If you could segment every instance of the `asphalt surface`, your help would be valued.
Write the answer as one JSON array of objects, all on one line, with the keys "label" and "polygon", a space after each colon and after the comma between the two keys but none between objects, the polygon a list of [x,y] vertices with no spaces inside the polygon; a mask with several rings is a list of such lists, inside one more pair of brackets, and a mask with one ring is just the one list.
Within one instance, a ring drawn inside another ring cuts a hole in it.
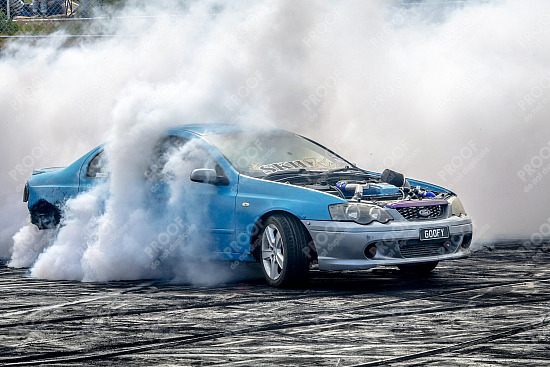
[{"label": "asphalt surface", "polygon": [[150,365],[155,364],[188,365],[225,365],[232,366],[265,365],[371,366],[382,365],[462,366],[479,365],[504,366],[514,365],[531,366],[547,365],[550,355],[550,254],[548,245],[529,247],[507,244],[474,253],[471,258],[442,263],[430,277],[417,278],[406,276],[393,269],[360,272],[328,273],[314,272],[305,289],[286,290],[270,288],[257,279],[214,287],[194,287],[157,281],[116,282],[96,284],[62,281],[48,281],[29,278],[26,269],[0,268],[0,365]]}]

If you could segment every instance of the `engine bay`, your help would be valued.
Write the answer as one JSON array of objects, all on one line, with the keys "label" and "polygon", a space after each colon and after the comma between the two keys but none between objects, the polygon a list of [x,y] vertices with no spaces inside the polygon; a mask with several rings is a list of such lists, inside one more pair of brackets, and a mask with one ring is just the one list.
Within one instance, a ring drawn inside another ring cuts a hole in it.
[{"label": "engine bay", "polygon": [[437,205],[436,201],[444,200],[452,195],[447,192],[439,192],[416,186],[412,186],[403,174],[387,169],[381,175],[357,169],[310,173],[306,171],[299,171],[284,177],[277,177],[274,181],[300,186],[319,191],[339,197],[351,202],[367,202],[381,206],[385,206],[404,201],[424,201],[425,205],[432,202],[426,200],[433,200],[433,205]]}]

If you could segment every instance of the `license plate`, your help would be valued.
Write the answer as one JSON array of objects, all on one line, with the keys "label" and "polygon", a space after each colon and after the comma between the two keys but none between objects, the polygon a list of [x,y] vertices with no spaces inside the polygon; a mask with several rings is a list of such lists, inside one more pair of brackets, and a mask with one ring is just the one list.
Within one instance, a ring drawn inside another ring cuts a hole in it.
[{"label": "license plate", "polygon": [[440,239],[449,238],[449,228],[447,227],[435,227],[437,228],[420,229],[420,240],[429,240]]}]

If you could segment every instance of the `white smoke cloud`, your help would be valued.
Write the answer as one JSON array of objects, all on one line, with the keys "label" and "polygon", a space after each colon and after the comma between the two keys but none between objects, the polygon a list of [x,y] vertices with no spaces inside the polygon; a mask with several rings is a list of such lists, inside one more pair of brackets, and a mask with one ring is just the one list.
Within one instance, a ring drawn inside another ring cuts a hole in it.
[{"label": "white smoke cloud", "polygon": [[[29,232],[33,232],[33,225],[25,226],[15,237],[15,252],[9,266],[32,266],[31,275],[39,278],[90,281],[102,281],[128,279],[161,278],[204,284],[211,284],[227,279],[214,272],[204,272],[210,265],[205,244],[209,241],[200,230],[208,226],[209,221],[205,209],[207,205],[203,196],[191,195],[189,176],[193,168],[214,166],[212,162],[199,154],[200,149],[192,143],[187,143],[177,150],[173,148],[164,153],[166,163],[159,175],[151,178],[162,179],[161,183],[145,179],[144,174],[147,170],[153,151],[154,138],[150,141],[156,132],[147,124],[142,126],[137,124],[124,134],[108,144],[105,149],[109,162],[110,180],[100,183],[84,193],[67,201],[62,225],[54,236],[48,236],[46,242],[37,236],[42,246],[34,245]],[[116,145],[124,141],[124,149]],[[142,154],[131,154],[140,149]]]},{"label": "white smoke cloud", "polygon": [[[89,276],[84,269],[87,263],[85,254],[93,248],[98,233],[101,234],[100,224],[98,218],[102,205],[101,200],[106,198],[106,187],[98,187],[67,201],[65,212],[64,225],[45,247],[44,251],[40,253],[37,260],[33,265],[31,274],[38,277],[52,279],[87,280]],[[11,267],[17,264],[10,263]]]},{"label": "white smoke cloud", "polygon": [[[28,43],[20,41],[10,43],[0,54],[0,122],[2,137],[0,171],[0,255],[16,267],[35,263],[33,274],[39,277],[96,280],[159,276],[170,267],[166,260],[163,270],[150,269],[151,257],[143,250],[156,236],[134,229],[137,223],[151,223],[157,232],[176,220],[173,215],[162,225],[151,220],[150,210],[132,199],[145,197],[147,188],[127,183],[139,181],[156,137],[167,126],[200,121],[240,122],[281,127],[312,137],[367,169],[381,170],[387,167],[402,171],[408,176],[447,186],[458,193],[476,224],[477,238],[547,236],[543,228],[548,219],[544,196],[550,187],[548,106],[550,102],[549,44],[550,10],[544,1],[424,2],[417,4],[381,1],[265,1],[135,2],[116,13],[122,17],[96,22],[90,31],[102,29],[115,36],[84,42],[69,42],[61,36]],[[93,190],[67,203],[73,213],[55,241],[42,250],[41,234],[30,240],[25,207],[21,202],[22,188],[33,168],[68,164],[102,141],[107,141],[112,171],[109,202],[102,216],[98,200],[102,194]],[[109,237],[116,236],[117,251],[111,249]]]},{"label": "white smoke cloud", "polygon": [[57,229],[51,229],[40,231],[35,225],[27,224],[20,229],[13,237],[14,244],[13,248],[13,252],[10,259],[9,266],[18,268],[23,267],[29,267],[33,265],[42,251],[54,241],[57,235]]}]

